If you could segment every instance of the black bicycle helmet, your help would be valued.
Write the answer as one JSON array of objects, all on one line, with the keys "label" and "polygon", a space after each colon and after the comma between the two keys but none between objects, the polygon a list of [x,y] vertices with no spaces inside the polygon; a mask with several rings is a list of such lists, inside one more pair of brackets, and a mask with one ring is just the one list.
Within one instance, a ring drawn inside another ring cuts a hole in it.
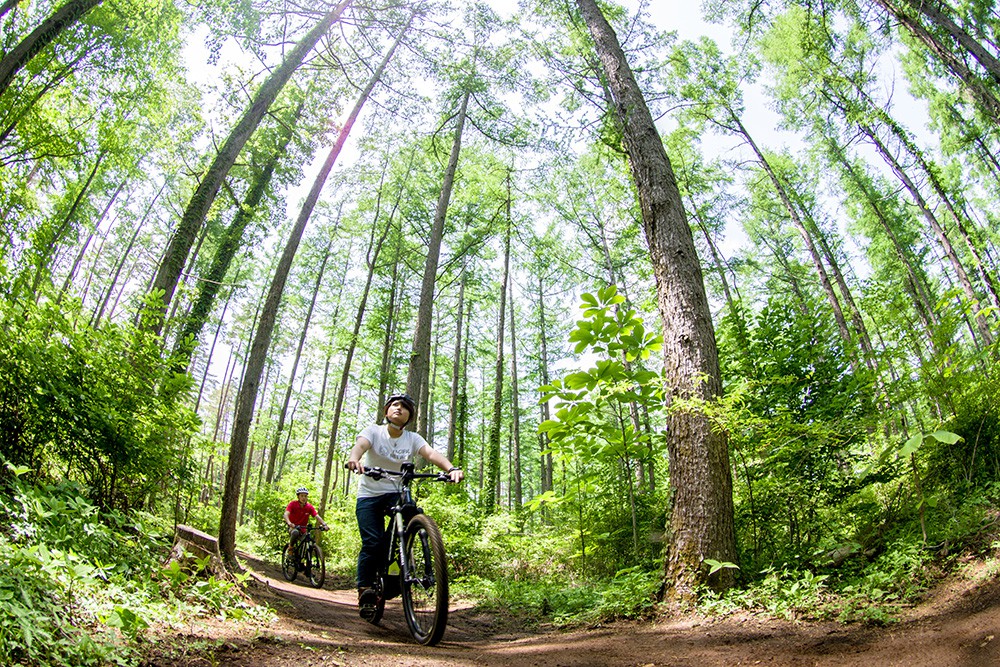
[{"label": "black bicycle helmet", "polygon": [[383,408],[383,416],[391,404],[396,401],[401,402],[408,411],[409,415],[406,424],[408,424],[413,418],[416,412],[416,407],[414,401],[408,394],[403,393],[390,395],[385,402]]}]

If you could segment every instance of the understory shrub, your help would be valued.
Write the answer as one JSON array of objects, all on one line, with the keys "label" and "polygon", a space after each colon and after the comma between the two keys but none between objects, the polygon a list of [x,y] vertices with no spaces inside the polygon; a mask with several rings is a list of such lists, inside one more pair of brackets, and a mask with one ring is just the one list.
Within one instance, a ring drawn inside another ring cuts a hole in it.
[{"label": "understory shrub", "polygon": [[82,487],[72,482],[33,485],[22,479],[28,471],[6,464],[4,483],[0,487],[0,510],[10,521],[0,529],[0,664],[39,665],[138,665],[147,629],[204,614],[263,620],[269,612],[248,602],[236,582],[204,574],[204,567],[182,568],[175,560],[165,568],[162,563],[169,550],[170,526],[142,512],[102,512],[82,494]]}]

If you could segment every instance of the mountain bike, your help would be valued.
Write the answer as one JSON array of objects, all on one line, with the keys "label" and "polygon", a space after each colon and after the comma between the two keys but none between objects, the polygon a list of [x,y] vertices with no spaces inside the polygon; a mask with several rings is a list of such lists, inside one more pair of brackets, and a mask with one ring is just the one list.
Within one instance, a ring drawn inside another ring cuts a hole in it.
[{"label": "mountain bike", "polygon": [[422,645],[433,645],[439,642],[444,633],[447,621],[449,599],[446,555],[443,540],[436,524],[415,502],[410,487],[414,479],[425,479],[442,482],[450,482],[448,475],[441,473],[417,473],[412,463],[404,463],[400,472],[374,467],[366,468],[364,474],[375,479],[393,477],[398,491],[398,499],[388,511],[389,521],[386,530],[386,543],[390,545],[385,562],[379,567],[374,586],[377,596],[377,601],[373,616],[367,620],[375,625],[382,619],[386,600],[401,595],[407,625],[412,635]]},{"label": "mountain bike", "polygon": [[293,555],[289,555],[287,549],[283,547],[282,571],[285,578],[290,582],[294,581],[299,572],[303,572],[311,585],[315,588],[321,588],[325,580],[325,560],[322,550],[313,537],[313,528],[306,526],[306,533],[297,543]]}]

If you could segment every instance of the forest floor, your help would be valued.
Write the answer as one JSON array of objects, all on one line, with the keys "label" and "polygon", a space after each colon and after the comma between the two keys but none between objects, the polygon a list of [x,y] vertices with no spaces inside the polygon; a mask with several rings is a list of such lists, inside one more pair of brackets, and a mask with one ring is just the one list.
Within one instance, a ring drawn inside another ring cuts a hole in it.
[{"label": "forest floor", "polygon": [[791,622],[750,614],[710,617],[693,614],[640,622],[619,622],[572,630],[528,624],[512,616],[485,613],[453,603],[444,640],[435,647],[419,646],[409,636],[398,599],[388,602],[382,622],[376,627],[358,617],[355,592],[350,588],[333,589],[330,580],[322,590],[283,580],[277,565],[248,558],[244,560],[254,578],[249,592],[256,602],[269,605],[278,615],[275,621],[254,631],[237,631],[233,624],[207,622],[187,628],[162,643],[163,651],[144,667],[203,667],[416,666],[553,667],[557,666],[646,667],[816,666],[829,667],[984,667],[1000,665],[1000,578],[984,566],[971,563],[928,593],[920,603],[904,611],[898,621],[883,627],[811,621]]}]

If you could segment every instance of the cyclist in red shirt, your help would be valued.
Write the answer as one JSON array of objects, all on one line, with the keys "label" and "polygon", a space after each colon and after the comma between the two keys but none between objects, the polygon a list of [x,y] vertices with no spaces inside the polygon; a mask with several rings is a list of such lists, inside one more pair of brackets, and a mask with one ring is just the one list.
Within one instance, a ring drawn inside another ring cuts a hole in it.
[{"label": "cyclist in red shirt", "polygon": [[307,502],[308,489],[301,487],[296,490],[297,499],[290,502],[286,507],[284,514],[284,519],[289,529],[290,540],[287,548],[289,556],[294,557],[295,544],[307,533],[309,517],[315,517],[320,527],[325,530],[329,528],[319,515],[315,507]]}]

